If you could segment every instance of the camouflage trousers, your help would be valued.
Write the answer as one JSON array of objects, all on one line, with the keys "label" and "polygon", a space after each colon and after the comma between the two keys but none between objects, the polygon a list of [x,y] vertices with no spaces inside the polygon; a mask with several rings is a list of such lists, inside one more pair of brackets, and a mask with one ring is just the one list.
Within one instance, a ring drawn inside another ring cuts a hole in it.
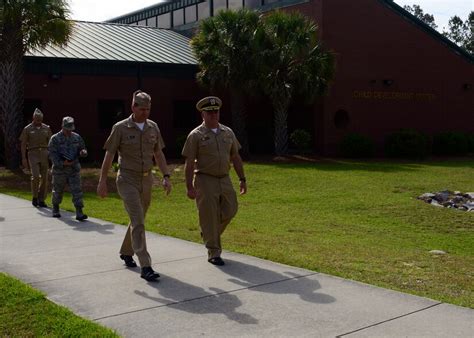
[{"label": "camouflage trousers", "polygon": [[83,195],[81,187],[81,183],[80,172],[72,168],[65,168],[60,170],[53,170],[52,181],[52,201],[53,205],[58,205],[62,202],[63,194],[66,184],[69,186],[70,191],[72,195],[72,199],[73,203],[76,208],[83,208]]}]

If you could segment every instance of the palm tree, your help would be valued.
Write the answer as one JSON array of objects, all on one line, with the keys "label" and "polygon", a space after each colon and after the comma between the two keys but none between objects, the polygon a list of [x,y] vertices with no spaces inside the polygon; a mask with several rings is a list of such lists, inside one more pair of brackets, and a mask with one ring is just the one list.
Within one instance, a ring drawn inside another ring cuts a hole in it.
[{"label": "palm tree", "polygon": [[334,73],[335,63],[333,54],[324,50],[317,36],[317,27],[311,20],[298,13],[288,13],[276,11],[264,17],[257,36],[258,44],[261,49],[261,62],[258,67],[260,85],[265,94],[271,99],[274,110],[274,134],[275,152],[277,156],[286,155],[288,148],[288,140],[287,123],[288,109],[293,97],[297,94],[307,98],[308,102],[313,102],[316,97],[326,92]]},{"label": "palm tree", "polygon": [[0,119],[1,131],[4,137],[5,161],[8,168],[13,169],[18,168],[19,162],[19,154],[17,149],[18,139],[23,121],[24,79],[24,72],[23,57],[26,52],[34,48],[42,48],[49,44],[63,45],[67,42],[72,30],[72,23],[66,19],[69,12],[66,0],[2,0],[0,4]]},{"label": "palm tree", "polygon": [[230,95],[232,118],[232,126],[242,146],[242,156],[248,155],[248,141],[245,123],[246,112],[245,97],[256,84],[255,52],[254,37],[259,21],[259,15],[255,12],[245,9],[241,9],[237,11],[220,11],[216,16],[208,18],[202,21],[198,32],[191,40],[191,45],[198,62],[200,70],[197,75],[198,81],[213,91],[220,89],[227,89]]}]

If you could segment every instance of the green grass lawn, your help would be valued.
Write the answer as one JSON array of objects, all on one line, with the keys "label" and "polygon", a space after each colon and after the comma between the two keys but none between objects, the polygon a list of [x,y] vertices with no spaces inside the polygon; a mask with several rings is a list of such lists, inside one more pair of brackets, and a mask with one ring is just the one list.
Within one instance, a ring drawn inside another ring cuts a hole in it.
[{"label": "green grass lawn", "polygon": [[90,321],[80,318],[67,309],[53,303],[46,299],[44,294],[3,273],[0,273],[0,336],[5,337],[40,337],[44,336],[55,337],[119,337],[114,332]]},{"label": "green grass lawn", "polygon": [[[298,163],[246,163],[246,175],[249,189],[248,194],[239,198],[240,207],[239,212],[222,237],[225,249],[308,269],[431,298],[441,301],[474,308],[474,214],[450,209],[437,208],[416,199],[419,194],[447,189],[468,192],[474,191],[474,159],[433,162],[361,162],[340,160]],[[196,210],[194,202],[186,198],[182,166],[175,169],[172,179],[175,188],[171,195],[166,197],[161,189],[156,188],[147,218],[147,230],[201,243]],[[100,200],[94,193],[98,171],[91,170],[84,173],[85,183],[85,212],[93,216],[121,224],[127,224],[127,217],[119,197],[113,193],[106,200]],[[10,194],[30,199],[29,191],[8,188]],[[62,207],[73,211],[70,197],[66,196]],[[435,249],[446,251],[447,255],[433,255],[428,252]],[[5,182],[12,174],[4,174],[0,179]],[[113,172],[109,184],[113,187]]]}]

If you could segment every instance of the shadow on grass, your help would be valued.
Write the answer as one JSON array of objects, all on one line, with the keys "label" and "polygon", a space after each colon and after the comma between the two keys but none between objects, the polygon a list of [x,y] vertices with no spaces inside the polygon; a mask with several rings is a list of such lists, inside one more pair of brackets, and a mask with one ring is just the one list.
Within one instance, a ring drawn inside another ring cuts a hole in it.
[{"label": "shadow on grass", "polygon": [[461,158],[463,159],[431,160],[424,161],[379,159],[375,160],[370,159],[366,160],[336,159],[325,159],[306,161],[297,161],[279,162],[281,161],[249,162],[256,166],[270,166],[285,169],[316,169],[322,171],[358,171],[381,172],[406,172],[422,170],[427,167],[441,167],[457,169],[460,168],[474,168],[474,158]]}]

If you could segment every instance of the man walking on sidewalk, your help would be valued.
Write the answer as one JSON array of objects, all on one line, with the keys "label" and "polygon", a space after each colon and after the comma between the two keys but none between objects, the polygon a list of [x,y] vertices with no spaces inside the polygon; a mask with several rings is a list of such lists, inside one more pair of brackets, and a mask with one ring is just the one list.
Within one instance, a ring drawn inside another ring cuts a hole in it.
[{"label": "man walking on sidewalk", "polygon": [[82,221],[88,218],[83,212],[83,194],[81,186],[81,181],[80,174],[81,166],[79,162],[79,157],[87,157],[87,152],[84,141],[81,136],[73,131],[75,129],[74,118],[67,116],[63,118],[61,131],[53,135],[49,143],[49,151],[51,160],[53,164],[52,169],[52,176],[53,194],[52,198],[53,208],[53,217],[61,217],[59,206],[62,201],[65,185],[68,184],[73,197],[73,201],[76,211],[76,219]]},{"label": "man walking on sidewalk", "polygon": [[162,184],[167,194],[171,191],[170,177],[165,156],[162,151],[164,144],[160,131],[156,123],[148,119],[151,107],[151,96],[141,91],[136,91],[133,95],[131,109],[133,113],[130,117],[115,124],[104,146],[106,151],[101,170],[97,193],[102,198],[107,195],[107,175],[117,151],[118,156],[119,169],[116,180],[117,190],[122,199],[130,220],[120,251],[120,257],[128,267],[137,267],[132,255],[137,255],[141,268],[141,277],[148,281],[156,280],[160,275],[152,269],[152,261],[147,249],[145,234],[145,218],[151,199],[153,180],[152,170],[154,157],[163,176]]},{"label": "man walking on sidewalk", "polygon": [[49,166],[48,157],[48,143],[52,134],[50,127],[42,122],[43,120],[43,113],[36,107],[32,117],[32,122],[24,128],[20,136],[22,159],[22,164],[25,169],[30,168],[31,174],[32,206],[47,207],[45,202],[47,194],[48,178],[48,170]]},{"label": "man walking on sidewalk", "polygon": [[187,196],[191,199],[195,199],[198,210],[202,238],[208,251],[208,262],[214,265],[225,265],[221,257],[221,236],[225,229],[237,212],[238,207],[236,194],[229,176],[230,165],[231,161],[239,178],[240,184],[240,194],[245,194],[247,189],[242,160],[239,154],[240,145],[231,129],[219,123],[221,100],[213,95],[202,99],[196,105],[197,110],[201,112],[203,123],[192,131],[188,136],[181,154],[185,157],[185,175],[187,191]]}]

